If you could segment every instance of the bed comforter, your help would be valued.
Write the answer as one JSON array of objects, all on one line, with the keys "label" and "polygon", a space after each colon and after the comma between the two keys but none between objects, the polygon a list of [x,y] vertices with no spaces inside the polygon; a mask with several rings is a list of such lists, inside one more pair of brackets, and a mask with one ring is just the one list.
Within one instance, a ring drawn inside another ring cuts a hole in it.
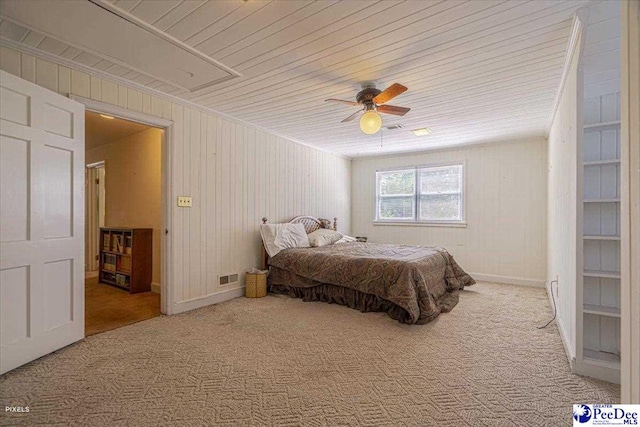
[{"label": "bed comforter", "polygon": [[474,279],[465,272],[444,248],[438,247],[415,246],[353,242],[330,245],[317,248],[293,248],[283,250],[269,261],[271,269],[268,279],[270,290],[313,301],[322,301],[343,304],[362,311],[385,311],[394,319],[406,324],[424,324],[434,319],[442,312],[448,312],[457,304],[460,290],[475,283]]}]

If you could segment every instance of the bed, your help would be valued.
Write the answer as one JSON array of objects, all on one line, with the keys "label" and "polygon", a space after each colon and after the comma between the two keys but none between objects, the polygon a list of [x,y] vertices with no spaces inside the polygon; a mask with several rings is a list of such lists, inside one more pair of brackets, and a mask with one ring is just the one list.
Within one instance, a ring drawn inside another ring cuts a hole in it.
[{"label": "bed", "polygon": [[[394,319],[407,324],[424,324],[436,318],[440,313],[451,311],[457,304],[460,290],[475,283],[474,279],[463,271],[446,249],[439,247],[416,246],[357,242],[349,242],[317,247],[296,247],[282,250],[270,259],[263,248],[263,263],[269,267],[268,285],[270,292],[287,295],[309,301],[320,301],[345,305],[363,312],[385,312]],[[288,223],[302,224],[308,234],[322,227],[327,227],[326,223],[313,216],[297,216]],[[336,218],[328,227],[337,228]],[[267,224],[267,219],[263,217],[263,224]]]}]

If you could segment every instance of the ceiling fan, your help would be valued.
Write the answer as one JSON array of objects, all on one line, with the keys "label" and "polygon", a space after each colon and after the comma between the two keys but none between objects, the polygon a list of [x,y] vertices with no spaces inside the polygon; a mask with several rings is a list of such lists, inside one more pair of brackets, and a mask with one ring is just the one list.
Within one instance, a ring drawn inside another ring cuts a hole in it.
[{"label": "ceiling fan", "polygon": [[364,84],[362,89],[356,96],[356,101],[352,101],[337,99],[327,99],[324,101],[338,102],[345,103],[354,106],[363,106],[363,108],[341,121],[346,122],[354,120],[364,111],[360,120],[360,127],[363,132],[367,134],[374,134],[378,132],[382,125],[382,120],[379,113],[401,116],[405,115],[411,108],[388,105],[382,105],[384,104],[407,90],[407,87],[397,83],[394,83],[383,91],[379,90],[372,84]]}]

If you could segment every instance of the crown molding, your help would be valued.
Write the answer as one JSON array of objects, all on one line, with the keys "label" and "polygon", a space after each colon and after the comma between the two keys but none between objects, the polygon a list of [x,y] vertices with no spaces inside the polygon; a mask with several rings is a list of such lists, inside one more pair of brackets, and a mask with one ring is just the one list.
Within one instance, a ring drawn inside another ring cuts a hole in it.
[{"label": "crown molding", "polygon": [[583,21],[584,21],[582,12],[580,10],[574,14],[571,33],[569,38],[560,80],[556,93],[550,118],[548,123],[546,136],[549,136],[560,102],[561,97],[564,90],[573,58],[577,54],[581,51],[583,45],[577,45],[584,26]]}]

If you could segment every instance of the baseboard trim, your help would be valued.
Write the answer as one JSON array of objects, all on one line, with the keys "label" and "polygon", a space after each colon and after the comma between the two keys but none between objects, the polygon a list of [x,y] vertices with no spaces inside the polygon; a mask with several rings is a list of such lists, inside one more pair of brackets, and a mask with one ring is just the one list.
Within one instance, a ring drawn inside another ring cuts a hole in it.
[{"label": "baseboard trim", "polygon": [[515,277],[504,276],[487,274],[479,273],[469,273],[473,278],[479,281],[483,281],[524,286],[543,288],[545,287],[545,282],[543,280]]},{"label": "baseboard trim", "polygon": [[213,294],[198,298],[174,303],[170,314],[176,314],[192,310],[206,306],[223,302],[239,297],[244,296],[245,290],[244,285],[243,287],[226,290]]},{"label": "baseboard trim", "polygon": [[152,282],[151,285],[151,291],[160,294],[161,292],[161,285],[160,283]]},{"label": "baseboard trim", "polygon": [[[576,359],[575,350],[571,346],[571,342],[561,319],[556,312],[555,321],[556,326],[558,330],[565,353],[567,357],[570,368],[572,372],[576,373]],[[554,305],[551,292],[553,292],[553,288],[545,284],[545,288],[549,301],[550,306],[553,310]]]},{"label": "baseboard trim", "polygon": [[85,269],[85,279],[94,278],[98,277],[99,276],[99,272],[98,270],[90,271],[86,271]]},{"label": "baseboard trim", "polygon": [[620,370],[619,368],[611,366],[605,363],[601,363],[597,361],[582,360],[582,361],[576,363],[575,367],[571,370],[576,374],[605,381],[616,384],[621,384]]},{"label": "baseboard trim", "polygon": [[558,329],[561,340],[570,366],[571,371],[575,373],[576,371],[576,361],[575,354],[570,346],[570,342],[567,335],[565,327],[560,318],[556,316],[555,322]]}]

